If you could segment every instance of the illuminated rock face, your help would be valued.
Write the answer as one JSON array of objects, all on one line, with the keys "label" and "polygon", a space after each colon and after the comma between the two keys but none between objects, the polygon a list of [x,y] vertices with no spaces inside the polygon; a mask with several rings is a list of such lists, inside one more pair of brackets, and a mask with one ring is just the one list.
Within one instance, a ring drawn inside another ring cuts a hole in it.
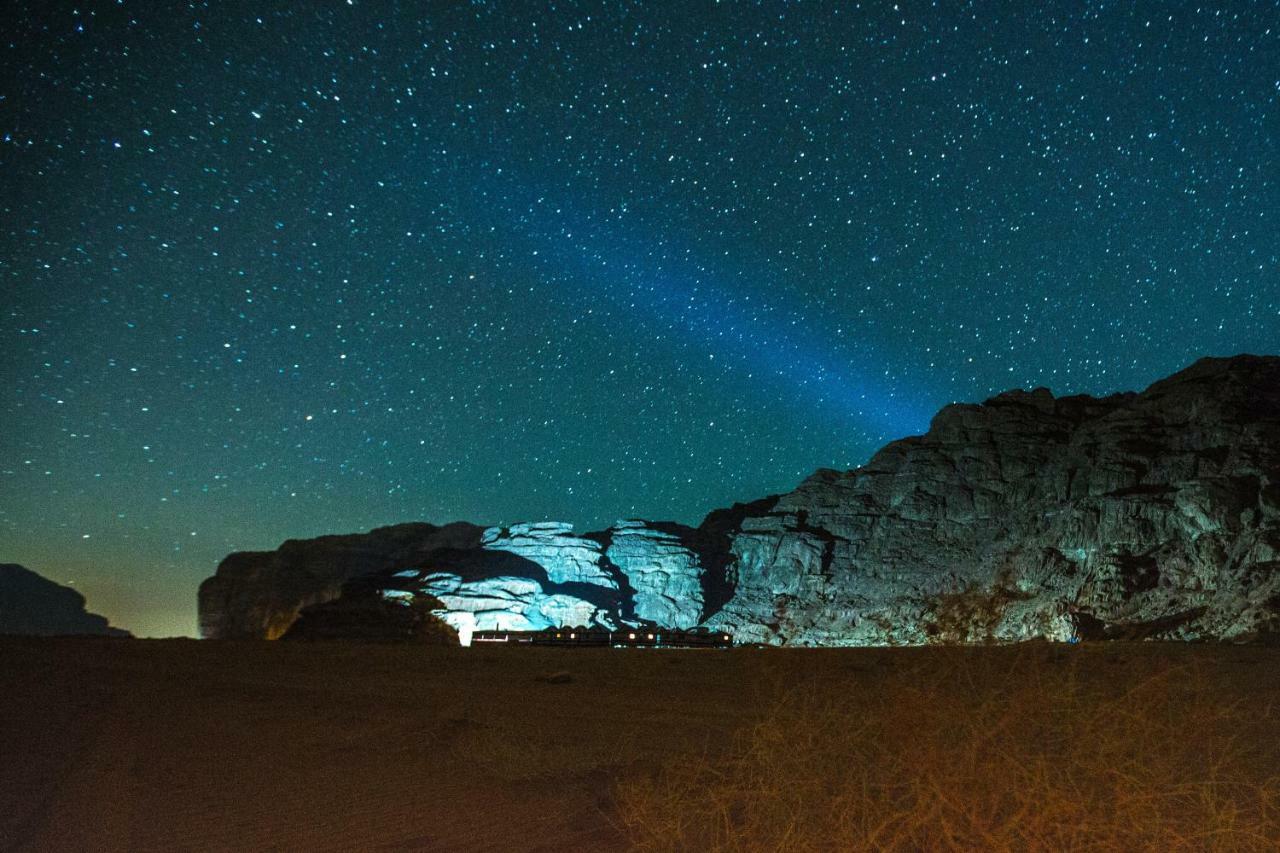
[{"label": "illuminated rock face", "polygon": [[552,583],[579,582],[617,588],[617,579],[603,567],[601,547],[598,542],[573,533],[573,524],[554,522],[516,524],[508,528],[492,527],[484,532],[481,542],[482,547],[516,554],[540,565]]},{"label": "illuminated rock face", "polygon": [[1138,394],[1055,398],[1045,389],[1004,393],[980,405],[952,405],[939,412],[927,434],[888,444],[863,467],[849,472],[819,471],[767,510],[742,520],[731,537],[726,573],[734,594],[708,621],[744,640],[812,645],[1121,636],[1241,640],[1276,632],[1280,598],[1280,358],[1237,357],[1202,361]]},{"label": "illuminated rock face", "polygon": [[695,531],[675,525],[654,526],[647,522],[623,521],[601,533],[574,535],[571,525],[554,523],[524,524],[484,531],[480,551],[440,553],[432,556],[422,567],[402,570],[386,581],[384,595],[393,600],[410,601],[414,595],[430,595],[443,603],[436,615],[457,630],[464,643],[474,630],[538,630],[557,627],[603,627],[614,630],[625,624],[652,622],[665,626],[686,628],[698,624],[702,610],[702,568],[697,555],[683,543],[680,533],[690,537]]},{"label": "illuminated rock face", "polygon": [[602,597],[594,602],[570,593],[551,591],[536,579],[518,576],[504,576],[466,581],[459,575],[445,572],[422,574],[407,571],[398,574],[400,578],[412,580],[410,591],[390,590],[383,592],[388,599],[409,602],[417,595],[429,595],[440,601],[442,608],[433,612],[457,631],[463,644],[469,645],[471,632],[478,630],[500,630],[533,631],[563,626],[618,627],[610,597]]},{"label": "illuminated rock face", "polygon": [[818,646],[1124,636],[1242,640],[1280,632],[1280,358],[1206,359],[1140,393],[1055,398],[1046,390],[1006,392],[980,405],[950,405],[937,414],[927,434],[890,443],[859,470],[817,472],[788,494],[713,512],[697,527],[627,520],[599,533],[576,535],[567,524],[543,523],[484,529],[470,525],[402,525],[359,535],[285,543],[276,553],[230,555],[200,590],[201,625],[206,636],[278,636],[306,605],[335,598],[348,578],[368,576],[390,600],[432,595],[443,604],[438,616],[458,630],[633,624],[643,621],[681,628],[701,623],[733,634],[737,641]]},{"label": "illuminated rock face", "polygon": [[632,601],[636,618],[668,627],[685,628],[696,626],[702,617],[704,599],[702,585],[703,570],[698,557],[675,531],[693,535],[692,529],[669,525],[663,530],[642,521],[620,521],[607,531],[608,546],[604,556],[626,576],[633,591]]},{"label": "illuminated rock face", "polygon": [[353,579],[368,580],[354,587],[360,595],[369,584],[381,588],[385,601],[406,602],[416,595],[436,597],[443,605],[435,614],[465,637],[475,629],[537,630],[564,626],[617,627],[649,621],[678,628],[698,624],[702,609],[701,568],[697,555],[682,543],[679,533],[692,534],[693,530],[673,525],[651,526],[642,522],[623,522],[601,533],[578,535],[568,523],[534,523],[484,529],[471,525],[402,525],[359,534],[287,542],[276,552],[234,554],[223,561],[216,576],[204,582],[200,595],[201,627],[205,637],[282,637],[303,611],[335,601]]}]

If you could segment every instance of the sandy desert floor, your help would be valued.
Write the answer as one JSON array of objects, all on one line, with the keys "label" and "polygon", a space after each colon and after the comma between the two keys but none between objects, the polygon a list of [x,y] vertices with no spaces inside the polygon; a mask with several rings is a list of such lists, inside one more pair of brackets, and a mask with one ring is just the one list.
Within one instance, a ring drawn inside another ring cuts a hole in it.
[{"label": "sandy desert floor", "polygon": [[[1143,644],[954,649],[826,650],[460,649],[374,645],[0,638],[0,850],[392,850],[489,851],[678,849],[696,842],[725,849],[809,849],[876,838],[886,847],[916,844],[906,823],[868,836],[867,816],[831,828],[777,835],[750,825],[773,781],[810,795],[784,823],[840,785],[829,777],[852,763],[839,750],[874,747],[895,759],[893,773],[912,775],[902,759],[923,743],[964,760],[978,779],[1006,758],[1023,769],[1043,759],[1055,778],[1075,778],[1060,764],[1112,737],[1119,752],[1106,759],[1120,765],[1124,755],[1172,783],[1202,784],[1201,776],[1247,782],[1213,801],[1214,816],[1227,804],[1231,826],[1249,826],[1243,848],[1264,849],[1275,826],[1266,815],[1280,765],[1280,649]],[[1007,794],[996,794],[977,830],[957,830],[953,847],[999,846]],[[733,791],[737,774],[755,779],[730,797],[703,796],[703,785]],[[689,827],[720,810],[727,830]],[[1203,750],[1187,748],[1207,727],[1218,732]],[[1125,727],[1082,719],[1097,707]]]}]

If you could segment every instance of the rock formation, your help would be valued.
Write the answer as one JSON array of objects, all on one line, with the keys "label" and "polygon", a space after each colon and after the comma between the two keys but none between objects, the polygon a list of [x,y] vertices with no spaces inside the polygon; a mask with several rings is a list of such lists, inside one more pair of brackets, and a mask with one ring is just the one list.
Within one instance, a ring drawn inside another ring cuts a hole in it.
[{"label": "rock formation", "polygon": [[51,581],[18,564],[0,564],[0,634],[49,636],[64,635],[94,635],[114,637],[131,637],[129,631],[111,627],[105,617],[86,611],[86,599],[78,591]]},{"label": "rock formation", "polygon": [[619,522],[604,534],[606,559],[619,570],[630,585],[634,617],[668,627],[686,629],[699,624],[704,610],[703,569],[698,556],[688,544],[697,536],[693,530],[676,525],[629,520]]},{"label": "rock formation", "polygon": [[978,405],[950,405],[937,414],[927,434],[892,442],[852,472],[818,471],[788,494],[713,512],[697,527],[627,520],[599,533],[575,535],[568,525],[543,523],[484,530],[468,525],[405,525],[353,536],[287,543],[274,553],[230,556],[201,590],[201,623],[206,636],[276,636],[304,606],[336,597],[347,578],[369,575],[388,601],[409,602],[428,594],[441,602],[436,614],[459,630],[650,622],[677,628],[702,623],[746,641],[776,644],[841,645],[1119,637],[1244,640],[1280,636],[1280,357],[1205,359],[1140,393],[1055,398],[1047,389],[1007,392]]},{"label": "rock formation", "polygon": [[443,603],[437,614],[456,630],[465,644],[474,630],[534,630],[565,625],[617,627],[624,605],[618,582],[604,570],[603,552],[595,541],[572,535],[569,525],[520,525],[516,533],[493,528],[485,531],[481,547],[470,551],[440,550],[418,565],[383,576],[380,582],[385,598],[407,604],[426,594]]},{"label": "rock formation", "polygon": [[591,539],[573,535],[571,524],[555,522],[517,524],[507,528],[490,528],[484,532],[481,541],[481,548],[515,554],[543,567],[550,583],[585,583],[617,588],[617,579],[604,567],[600,544]]},{"label": "rock formation", "polygon": [[326,536],[308,540],[289,540],[272,552],[236,552],[223,560],[214,576],[203,581],[198,592],[198,613],[201,636],[234,639],[263,638],[274,639],[283,635],[304,607],[332,600],[340,594],[346,580],[412,564],[441,548],[465,549],[478,546],[483,527],[458,522],[440,527],[428,524],[412,523],[380,528],[365,534]]},{"label": "rock formation", "polygon": [[749,641],[836,644],[1126,636],[1241,640],[1277,631],[1280,595],[1280,358],[1243,357],[1204,360],[1138,394],[1055,398],[1046,389],[1007,392],[979,405],[949,405],[936,416],[927,434],[888,444],[863,467],[849,472],[818,471],[764,514],[744,520],[730,547],[733,597],[708,623]]},{"label": "rock formation", "polygon": [[363,578],[358,578],[346,585],[338,598],[303,608],[298,617],[282,636],[286,640],[320,641],[333,640],[394,643],[402,642],[439,645],[458,645],[458,632],[434,614],[444,605],[428,595],[416,595],[407,603],[387,597],[380,588],[363,583]]}]

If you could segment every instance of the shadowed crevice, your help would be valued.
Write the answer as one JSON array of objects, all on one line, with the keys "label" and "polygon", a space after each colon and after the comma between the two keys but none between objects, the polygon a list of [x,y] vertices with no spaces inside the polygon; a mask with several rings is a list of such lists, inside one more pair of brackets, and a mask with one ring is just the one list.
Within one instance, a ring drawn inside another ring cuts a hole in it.
[{"label": "shadowed crevice", "polygon": [[732,598],[736,589],[736,578],[733,565],[732,542],[746,519],[768,515],[780,500],[780,495],[773,495],[748,503],[736,503],[730,508],[710,512],[685,544],[696,553],[703,568],[702,581],[704,607],[700,622],[705,622],[721,611]]}]

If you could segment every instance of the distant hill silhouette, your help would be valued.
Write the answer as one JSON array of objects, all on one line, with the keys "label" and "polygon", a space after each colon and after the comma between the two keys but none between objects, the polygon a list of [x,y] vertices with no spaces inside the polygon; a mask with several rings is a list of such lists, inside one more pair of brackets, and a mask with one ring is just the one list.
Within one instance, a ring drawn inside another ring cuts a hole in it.
[{"label": "distant hill silhouette", "polygon": [[98,635],[116,637],[132,637],[128,631],[111,627],[105,617],[85,611],[86,600],[79,592],[51,581],[19,564],[0,564],[0,634],[49,636],[58,635]]}]

